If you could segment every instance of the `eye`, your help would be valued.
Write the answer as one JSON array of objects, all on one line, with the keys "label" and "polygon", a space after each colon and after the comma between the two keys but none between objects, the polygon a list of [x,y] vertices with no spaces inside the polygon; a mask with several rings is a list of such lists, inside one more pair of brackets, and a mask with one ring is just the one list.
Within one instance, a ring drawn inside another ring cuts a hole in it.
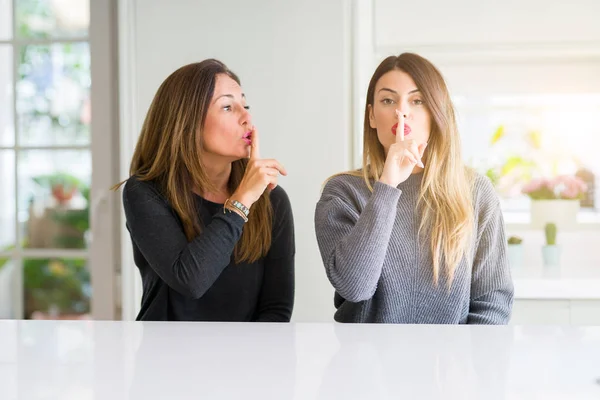
[{"label": "eye", "polygon": [[381,102],[386,105],[390,105],[394,103],[394,100],[388,98],[384,98]]},{"label": "eye", "polygon": [[250,110],[250,106],[248,105],[247,105],[243,107],[247,110]]},{"label": "eye", "polygon": [[227,111],[231,111],[232,108],[231,105],[227,105],[223,107],[223,110]]},{"label": "eye", "polygon": [[418,105],[422,105],[424,104],[423,100],[419,99],[415,99],[414,101],[413,99],[413,104]]}]

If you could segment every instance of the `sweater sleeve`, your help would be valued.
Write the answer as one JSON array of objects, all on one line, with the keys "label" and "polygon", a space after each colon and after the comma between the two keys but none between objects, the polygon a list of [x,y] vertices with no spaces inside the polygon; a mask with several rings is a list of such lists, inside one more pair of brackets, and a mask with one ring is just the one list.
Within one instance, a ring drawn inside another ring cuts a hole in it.
[{"label": "sweater sleeve", "polygon": [[151,267],[168,286],[187,297],[195,299],[201,298],[217,279],[228,264],[235,245],[240,238],[244,221],[236,212],[217,213],[209,224],[203,227],[202,233],[189,242],[186,237],[178,217],[166,201],[150,183],[130,178],[123,189],[123,202],[127,227],[133,241]]},{"label": "sweater sleeve", "polygon": [[467,324],[508,324],[511,315],[514,293],[513,284],[507,258],[507,244],[505,234],[504,222],[498,198],[489,180],[482,177],[478,182],[479,190],[478,200],[480,212],[478,233],[480,232],[475,254],[472,272],[470,307]]},{"label": "sweater sleeve", "polygon": [[336,291],[347,301],[358,302],[370,299],[375,293],[382,269],[395,218],[398,201],[402,192],[398,189],[379,182],[375,183],[372,194],[361,212],[352,203],[352,188],[349,183],[334,178],[327,183],[316,206],[315,217],[315,227],[317,240],[327,276]]}]

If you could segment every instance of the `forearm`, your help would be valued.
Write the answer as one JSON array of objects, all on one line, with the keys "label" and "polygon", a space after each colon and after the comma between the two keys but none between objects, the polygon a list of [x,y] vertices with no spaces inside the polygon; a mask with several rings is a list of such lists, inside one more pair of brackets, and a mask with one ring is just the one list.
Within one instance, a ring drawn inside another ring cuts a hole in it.
[{"label": "forearm", "polygon": [[190,242],[177,235],[169,235],[169,230],[165,228],[160,232],[156,232],[161,227],[138,226],[130,227],[130,231],[137,232],[131,236],[149,264],[166,284],[186,297],[199,298],[211,287],[228,264],[233,250],[241,235],[243,221],[242,217],[234,213],[218,213],[209,224],[205,226],[200,234]]},{"label": "forearm", "polygon": [[[342,230],[334,227],[339,221],[331,219],[340,213],[332,210],[328,206],[318,207],[316,215],[317,237],[327,275],[337,292],[348,301],[357,302],[371,298],[375,291],[381,272],[395,219],[398,200],[401,194],[400,190],[381,183],[376,183],[373,193],[355,223],[347,233],[340,235]],[[338,202],[331,207],[343,207],[344,203],[339,200],[329,200]]]},{"label": "forearm", "polygon": [[495,291],[479,298],[471,301],[467,324],[479,324],[502,325],[509,324],[513,302],[513,292],[512,285],[506,285],[506,287]]},{"label": "forearm", "polygon": [[491,184],[487,183],[482,190],[481,200],[485,212],[480,213],[479,222],[481,235],[476,246],[477,250],[473,261],[471,291],[471,297],[468,324],[507,324],[510,319],[514,295],[514,288],[507,255],[507,245],[504,220],[499,203]]}]

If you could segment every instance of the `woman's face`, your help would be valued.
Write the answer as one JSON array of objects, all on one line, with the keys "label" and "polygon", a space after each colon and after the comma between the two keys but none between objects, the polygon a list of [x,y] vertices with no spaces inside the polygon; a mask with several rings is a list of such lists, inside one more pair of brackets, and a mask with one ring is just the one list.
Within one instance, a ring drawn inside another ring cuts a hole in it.
[{"label": "woman's face", "polygon": [[410,75],[400,70],[393,70],[383,74],[376,84],[373,105],[369,107],[369,117],[370,127],[377,130],[377,136],[387,155],[389,148],[396,140],[396,130],[398,119],[396,112],[398,110],[405,115],[405,127],[404,132],[406,141],[412,139],[418,144],[427,143],[431,130],[431,118],[428,108],[424,103],[422,95]]},{"label": "woman's face", "polygon": [[214,160],[215,156],[221,158],[226,158],[229,162],[248,157],[251,141],[250,135],[252,128],[251,116],[248,110],[245,97],[240,86],[236,81],[225,74],[218,74],[216,80],[214,93],[209,105],[203,129],[203,143],[206,156]]}]

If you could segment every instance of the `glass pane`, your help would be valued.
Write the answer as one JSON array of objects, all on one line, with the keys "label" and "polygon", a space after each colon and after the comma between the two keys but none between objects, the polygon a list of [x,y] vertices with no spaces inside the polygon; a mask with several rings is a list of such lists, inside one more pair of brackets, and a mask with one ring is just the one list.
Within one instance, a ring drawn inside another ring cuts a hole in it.
[{"label": "glass pane", "polygon": [[18,153],[18,185],[19,191],[18,212],[22,244],[27,248],[60,248],[79,249],[86,248],[89,232],[89,191],[91,175],[91,165],[90,152],[86,150],[82,151],[70,150],[66,151],[50,150],[25,150]]},{"label": "glass pane", "polygon": [[15,230],[16,226],[15,209],[15,180],[14,173],[15,167],[14,150],[0,150],[0,188],[2,188],[2,195],[0,195],[0,252],[13,250],[15,244]]},{"label": "glass pane", "polygon": [[16,268],[16,263],[10,258],[0,258],[0,319],[15,319],[14,310],[15,289],[14,280]]},{"label": "glass pane", "polygon": [[14,120],[13,116],[14,112],[13,107],[13,48],[9,45],[0,45],[0,146],[14,146]]},{"label": "glass pane", "polygon": [[25,259],[23,263],[24,273],[23,279],[24,285],[24,318],[29,319],[84,319],[89,317],[91,288],[90,281],[90,276],[85,259]]},{"label": "glass pane", "polygon": [[32,38],[80,37],[88,36],[89,20],[89,1],[85,0],[16,0],[16,19],[17,35],[21,37]]},{"label": "glass pane", "polygon": [[19,49],[19,60],[17,89],[17,109],[19,133],[18,143],[22,146],[31,145],[74,145],[88,144],[90,140],[90,121],[91,117],[90,104],[90,58],[88,42],[76,43],[26,46]]},{"label": "glass pane", "polygon": [[[576,175],[587,181],[589,191],[582,194],[581,206],[592,210],[598,208],[597,199],[593,189],[595,177],[600,173],[600,160],[597,156],[597,150],[600,144],[600,93],[581,94],[559,94],[499,96],[489,96],[462,98],[457,104],[464,154],[467,162],[492,178],[502,199],[504,209],[508,211],[529,211],[531,201],[523,192],[524,187],[535,178],[554,178],[564,175],[572,178]],[[563,181],[556,179],[556,185],[563,185]]]},{"label": "glass pane", "polygon": [[8,40],[12,38],[12,0],[0,0],[0,40]]}]

